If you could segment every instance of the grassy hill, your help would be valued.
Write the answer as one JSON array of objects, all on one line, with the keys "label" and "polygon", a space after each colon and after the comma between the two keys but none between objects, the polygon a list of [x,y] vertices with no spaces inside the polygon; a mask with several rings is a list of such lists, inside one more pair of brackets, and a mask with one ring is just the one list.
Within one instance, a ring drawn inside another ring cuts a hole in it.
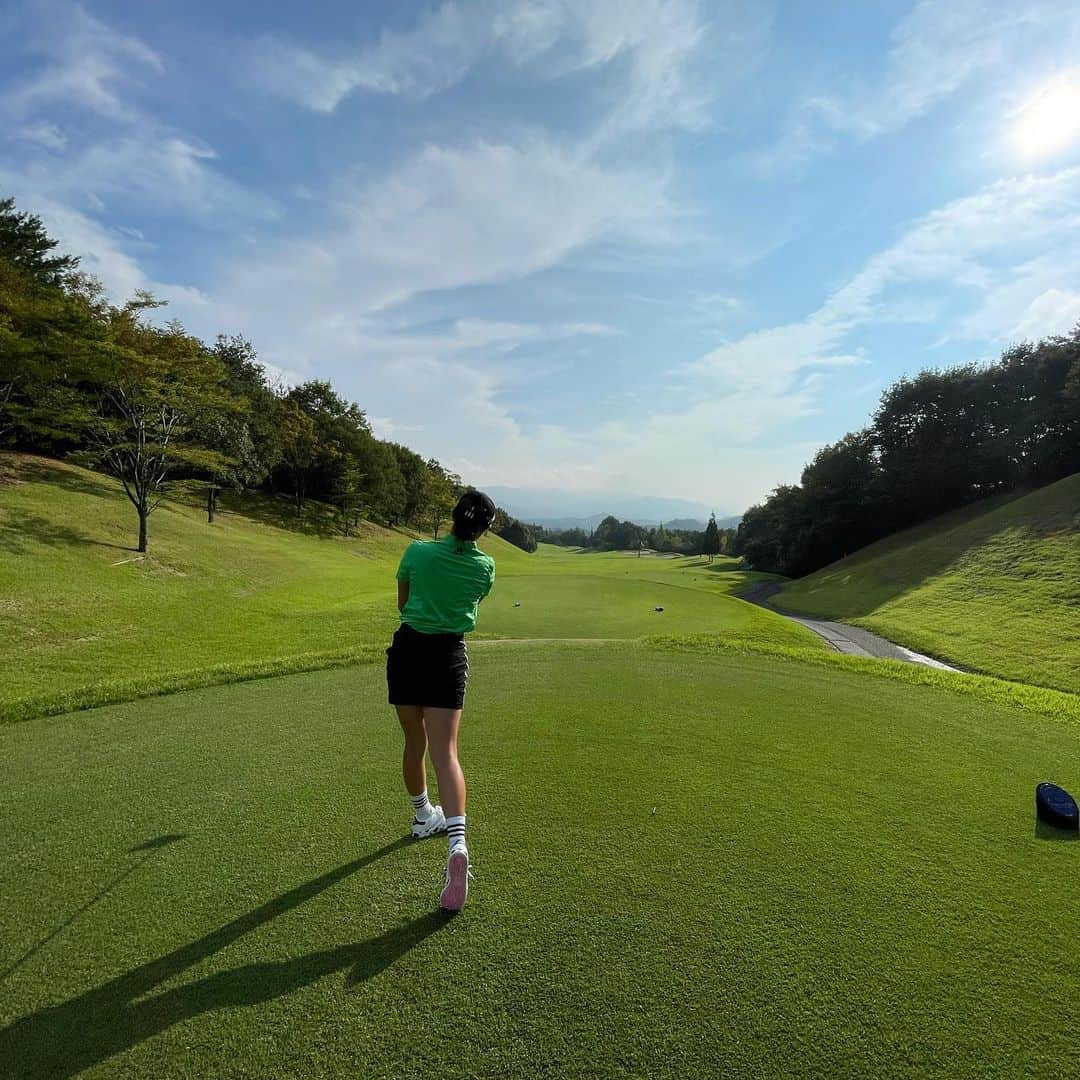
[{"label": "grassy hill", "polygon": [[904,644],[975,671],[1080,693],[1080,478],[1078,474],[1031,493],[975,505],[893,536],[783,588],[774,601],[783,610],[852,622]]},{"label": "grassy hill", "polygon": [[[60,462],[0,453],[0,662],[6,671],[0,690],[0,719],[21,717],[253,675],[310,669],[367,657],[379,658],[397,620],[393,571],[412,534],[365,523],[356,538],[341,537],[331,508],[310,503],[303,523],[297,523],[289,500],[222,495],[217,522],[208,525],[198,498],[165,502],[150,518],[150,553],[143,559],[134,552],[135,516],[117,483],[105,476]],[[548,546],[531,556],[491,535],[482,544],[498,561],[497,587],[484,606],[480,630],[489,637],[636,637],[660,631],[725,633],[814,648],[812,634],[729,596],[746,575],[714,572],[696,560],[628,559],[623,555],[579,554]]]}]

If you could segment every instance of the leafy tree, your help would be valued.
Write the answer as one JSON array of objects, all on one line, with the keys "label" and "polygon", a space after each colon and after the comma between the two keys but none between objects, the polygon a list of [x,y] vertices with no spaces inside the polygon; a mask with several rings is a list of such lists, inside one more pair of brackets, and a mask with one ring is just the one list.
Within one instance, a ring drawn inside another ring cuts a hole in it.
[{"label": "leafy tree", "polygon": [[282,462],[292,481],[297,519],[302,518],[310,473],[314,464],[319,444],[315,422],[294,400],[286,399],[281,414]]},{"label": "leafy tree", "polygon": [[82,423],[89,445],[83,456],[119,479],[139,518],[138,552],[147,552],[147,519],[164,497],[169,476],[180,467],[211,471],[224,467],[224,455],[200,445],[195,435],[199,416],[236,406],[224,389],[224,372],[219,361],[199,342],[174,322],[163,329],[150,324],[144,314],[160,304],[144,292],[122,307],[109,309],[106,340],[97,357],[92,388],[86,393]]},{"label": "leafy tree", "polygon": [[612,515],[608,515],[597,525],[590,539],[590,545],[610,550],[616,549],[619,537],[619,528],[620,524],[617,518]]},{"label": "leafy tree", "polygon": [[1052,337],[1035,344],[1025,343],[1007,350],[993,373],[996,377],[994,398],[1001,411],[996,433],[1001,444],[995,456],[996,460],[1011,459],[1011,476],[1023,482],[1046,484],[1080,470],[1080,359],[1080,328],[1080,324],[1068,335]]},{"label": "leafy tree", "polygon": [[387,524],[393,524],[402,519],[406,502],[405,482],[399,464],[398,457],[392,446],[366,434],[359,439],[350,459],[357,463],[362,476],[363,492],[370,516],[378,519]]},{"label": "leafy tree", "polygon": [[78,266],[79,257],[53,254],[59,243],[49,237],[40,218],[29,213],[16,211],[13,198],[0,198],[0,260],[5,261],[45,286],[59,287]]},{"label": "leafy tree", "polygon": [[974,365],[963,365],[949,371],[927,370],[912,378],[902,378],[886,390],[874,418],[873,427],[881,463],[883,484],[896,513],[893,524],[898,527],[918,521],[986,495],[1008,484],[1010,479],[995,451],[993,411],[989,406],[993,388],[993,374]]},{"label": "leafy tree", "polygon": [[398,517],[390,522],[395,525],[398,521],[418,523],[423,511],[428,473],[427,465],[422,457],[406,447],[396,444],[389,444],[397,462],[402,484],[402,495]]},{"label": "leafy tree", "polygon": [[529,553],[535,552],[538,546],[536,538],[531,528],[518,520],[507,516],[503,510],[502,514],[505,520],[500,524],[498,514],[492,528],[498,536],[522,550]]},{"label": "leafy tree", "polygon": [[432,458],[427,463],[428,474],[425,489],[424,501],[431,525],[433,539],[437,540],[442,527],[449,517],[463,489],[461,478],[444,468],[436,459]]},{"label": "leafy tree", "polygon": [[706,556],[709,563],[712,563],[715,557],[720,551],[720,540],[719,531],[715,516],[713,512],[707,525],[703,538],[702,553]]},{"label": "leafy tree", "polygon": [[350,537],[350,526],[353,530],[358,527],[363,505],[362,475],[353,459],[345,459],[334,483],[334,501],[341,514],[344,537]]},{"label": "leafy tree", "polygon": [[741,554],[749,569],[785,573],[798,547],[805,520],[802,488],[791,485],[782,485],[776,488],[764,504],[751,507],[744,515],[737,533],[737,554]]},{"label": "leafy tree", "polygon": [[833,561],[883,535],[889,515],[889,506],[884,487],[876,434],[871,429],[864,429],[820,450],[801,475],[802,511],[812,526],[798,545],[798,554],[784,572],[793,573],[805,572],[804,567],[818,567]]},{"label": "leafy tree", "polygon": [[35,449],[48,449],[51,442],[70,439],[73,419],[78,401],[77,385],[88,359],[102,337],[102,327],[96,317],[95,296],[90,286],[69,292],[44,283],[0,257],[0,436],[9,436],[19,427],[24,441],[29,440]]},{"label": "leafy tree", "polygon": [[272,470],[282,459],[281,401],[268,384],[264,368],[258,364],[253,346],[243,338],[219,336],[211,351],[225,372],[224,386],[237,402],[236,408],[205,413],[196,419],[198,439],[207,448],[222,454],[222,467],[209,475],[207,483],[207,514],[209,523],[215,518],[218,490],[224,486],[240,490],[256,487],[266,481]]}]

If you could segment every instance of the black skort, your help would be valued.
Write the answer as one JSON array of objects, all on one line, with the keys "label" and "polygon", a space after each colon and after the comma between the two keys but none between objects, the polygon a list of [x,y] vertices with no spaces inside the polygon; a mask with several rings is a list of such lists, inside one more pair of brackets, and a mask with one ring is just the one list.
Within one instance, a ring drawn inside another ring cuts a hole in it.
[{"label": "black skort", "polygon": [[390,704],[462,709],[469,671],[467,651],[463,634],[424,634],[403,623],[395,633],[387,653],[387,680]]}]

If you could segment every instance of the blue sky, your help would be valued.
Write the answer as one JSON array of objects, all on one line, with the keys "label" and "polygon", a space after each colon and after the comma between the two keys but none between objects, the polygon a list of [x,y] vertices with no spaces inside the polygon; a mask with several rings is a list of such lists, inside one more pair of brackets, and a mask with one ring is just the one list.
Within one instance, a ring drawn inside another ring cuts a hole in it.
[{"label": "blue sky", "polygon": [[0,188],[37,213],[118,299],[148,287],[196,334],[243,333],[286,381],[325,376],[368,411],[378,433],[437,456],[475,484],[682,496],[729,514],[797,476],[815,448],[864,423],[883,388],[905,371],[993,357],[1010,341],[1068,330],[1080,317],[1080,10],[1071,0],[832,3],[663,0],[450,0],[444,3],[73,3],[0,3]]}]

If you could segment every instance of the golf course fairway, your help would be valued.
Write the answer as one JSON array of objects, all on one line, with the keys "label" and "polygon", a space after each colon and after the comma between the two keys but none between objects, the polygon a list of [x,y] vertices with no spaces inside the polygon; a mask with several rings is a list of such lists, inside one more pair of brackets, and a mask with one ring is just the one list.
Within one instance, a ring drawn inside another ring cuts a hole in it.
[{"label": "golf course fairway", "polygon": [[412,534],[367,523],[343,539],[330,508],[311,505],[299,523],[285,500],[224,496],[213,527],[195,499],[176,498],[154,514],[153,548],[144,559],[130,552],[131,512],[115,482],[69,465],[11,454],[1,459],[0,654],[0,1078],[367,1077],[1008,1076],[1076,1073],[1080,845],[1035,828],[1032,790],[1043,779],[1080,790],[1080,700],[1054,689],[833,654],[810,630],[733,595],[755,579],[733,560],[585,552],[543,546],[530,556],[493,537],[481,542],[498,562],[497,586],[481,608],[461,739],[475,875],[464,914],[448,920],[436,912],[447,843],[406,841],[411,812],[400,781],[401,732],[386,699],[382,653],[395,622],[393,572]]},{"label": "golf course fairway", "polygon": [[1064,1076],[1075,1063],[1079,846],[1035,833],[1031,790],[1043,778],[1080,788],[1080,727],[942,690],[804,662],[597,642],[475,643],[461,754],[471,781],[470,818],[476,876],[465,913],[448,921],[434,912],[446,843],[405,841],[409,818],[398,775],[400,738],[377,663],[197,690],[5,727],[0,793],[0,1075],[7,1077],[656,1076]]}]

